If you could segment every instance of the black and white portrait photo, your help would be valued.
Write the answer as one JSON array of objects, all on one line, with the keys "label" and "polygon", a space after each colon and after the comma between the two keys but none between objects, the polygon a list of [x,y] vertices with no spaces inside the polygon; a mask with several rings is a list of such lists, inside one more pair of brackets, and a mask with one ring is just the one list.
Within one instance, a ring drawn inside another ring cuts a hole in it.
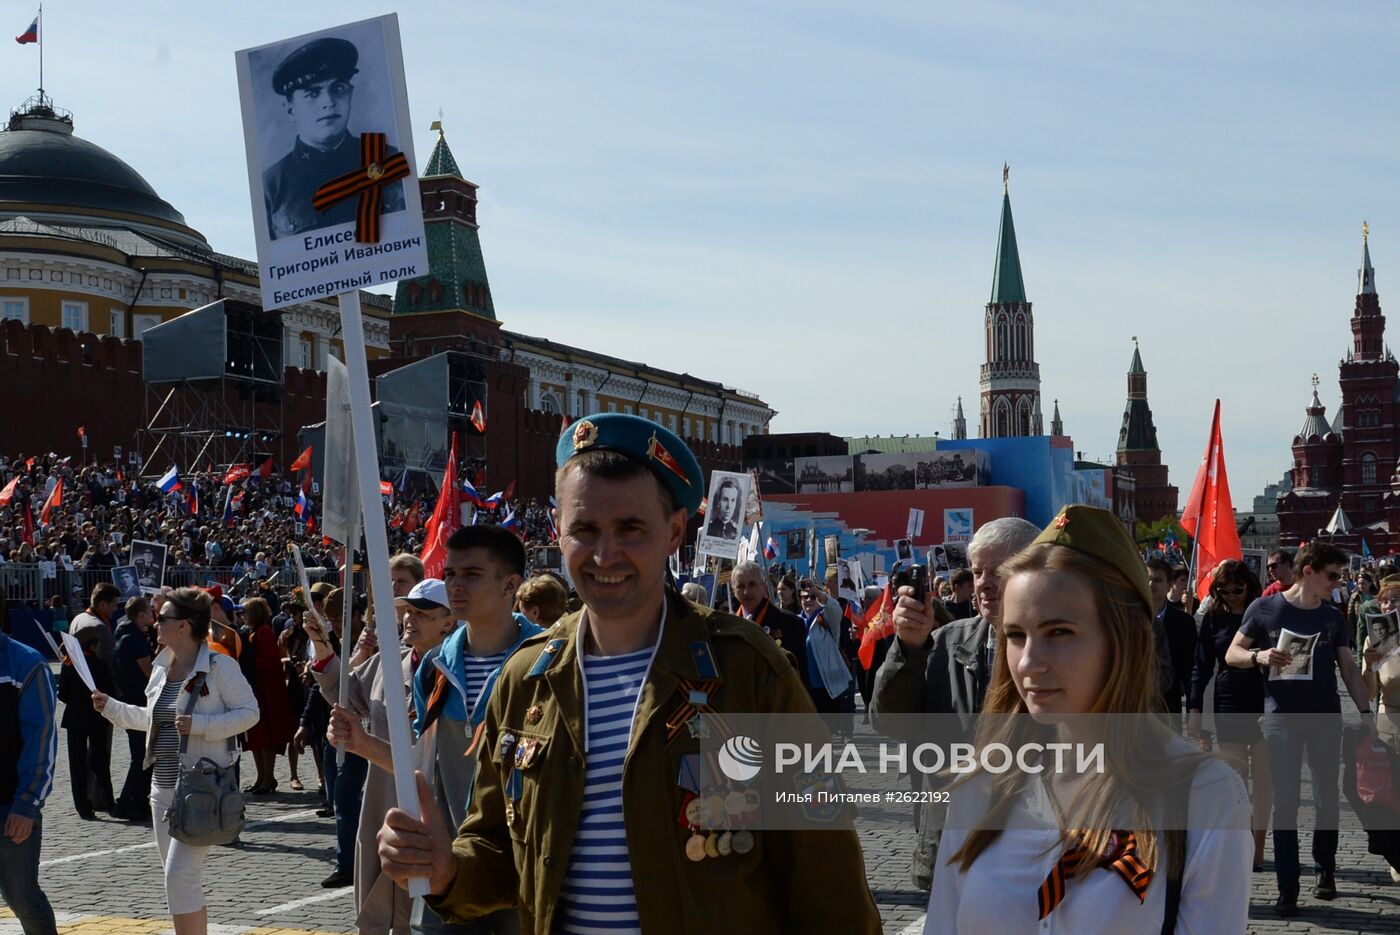
[{"label": "black and white portrait photo", "polygon": [[805,530],[795,529],[786,532],[786,546],[784,554],[788,560],[807,559],[807,535]]},{"label": "black and white portrait photo", "polygon": [[[382,43],[376,43],[377,31],[369,31],[357,42],[364,30],[356,24],[306,42],[294,41],[258,50],[249,56],[257,101],[261,104],[259,119],[263,195],[270,240],[354,221],[357,198],[347,198],[320,212],[311,201],[318,187],[361,166],[361,130],[370,130],[389,134],[389,156],[400,151],[394,144],[393,110],[384,81],[367,80],[357,102],[356,78],[362,63],[361,44],[369,57],[363,63],[370,77],[383,70]],[[406,206],[403,180],[383,187],[383,214],[401,211]],[[269,92],[276,98],[275,103],[266,100]]]},{"label": "black and white portrait photo", "polygon": [[132,540],[129,563],[135,569],[140,589],[143,594],[157,593],[162,585],[167,553],[166,545],[140,540]]},{"label": "black and white portrait photo", "polygon": [[1291,655],[1292,659],[1288,665],[1269,669],[1269,678],[1276,680],[1309,680],[1313,678],[1312,671],[1313,653],[1321,634],[1302,635],[1285,628],[1280,631],[1276,648]]},{"label": "black and white portrait photo", "polygon": [[139,597],[142,593],[142,587],[136,567],[132,565],[122,565],[111,568],[112,582],[120,589],[123,602],[132,597]]},{"label": "black and white portrait photo", "polygon": [[896,560],[907,565],[912,559],[912,545],[910,539],[900,539],[895,542]]},{"label": "black and white portrait photo", "polygon": [[699,539],[698,552],[723,558],[736,559],[744,525],[744,517],[751,477],[747,473],[713,472],[704,522]]},{"label": "black and white portrait photo", "polygon": [[[265,309],[291,303],[291,290],[368,270],[403,269],[421,258],[426,271],[426,258],[397,19],[391,14],[236,52],[239,85]],[[357,255],[360,245],[406,242],[417,238],[416,246]],[[369,223],[378,239],[360,240]]]}]

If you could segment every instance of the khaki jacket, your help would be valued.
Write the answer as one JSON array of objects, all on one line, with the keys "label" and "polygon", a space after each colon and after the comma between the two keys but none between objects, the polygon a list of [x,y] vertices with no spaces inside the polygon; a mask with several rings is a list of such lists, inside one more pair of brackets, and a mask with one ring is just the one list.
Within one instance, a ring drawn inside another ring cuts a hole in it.
[{"label": "khaki jacket", "polygon": [[[700,741],[683,732],[668,744],[667,721],[681,704],[680,679],[705,679],[696,658],[708,651],[721,682],[709,700],[718,713],[813,713],[810,698],[782,650],[752,622],[695,605],[668,591],[668,615],[652,668],[641,690],[623,776],[623,808],[639,919],[647,935],[828,931],[851,935],[880,932],[880,919],[868,886],[858,837],[853,830],[757,831],[751,852],[690,862],[683,852],[688,833],[679,823],[684,791],[678,784],[681,757],[699,750]],[[582,811],[585,727],[577,641],[577,612],[526,643],[506,662],[487,714],[471,807],[453,845],[459,871],[448,894],[428,901],[447,919],[464,920],[517,905],[523,933],[553,932],[560,887],[569,868],[571,843]],[[522,790],[508,823],[498,739],[503,730],[542,743],[534,763],[520,771]]]}]

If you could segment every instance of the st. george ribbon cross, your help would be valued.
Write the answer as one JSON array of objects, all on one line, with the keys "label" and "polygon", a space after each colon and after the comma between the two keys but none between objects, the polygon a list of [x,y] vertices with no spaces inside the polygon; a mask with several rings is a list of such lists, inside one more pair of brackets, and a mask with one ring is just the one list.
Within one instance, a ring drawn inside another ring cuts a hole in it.
[{"label": "st. george ribbon cross", "polygon": [[312,200],[313,206],[318,212],[323,212],[341,201],[354,196],[359,198],[356,214],[355,241],[362,243],[378,243],[380,239],[384,187],[407,177],[411,173],[407,157],[402,153],[387,155],[388,147],[386,134],[379,132],[369,132],[361,135],[361,166],[321,185],[315,192]]}]

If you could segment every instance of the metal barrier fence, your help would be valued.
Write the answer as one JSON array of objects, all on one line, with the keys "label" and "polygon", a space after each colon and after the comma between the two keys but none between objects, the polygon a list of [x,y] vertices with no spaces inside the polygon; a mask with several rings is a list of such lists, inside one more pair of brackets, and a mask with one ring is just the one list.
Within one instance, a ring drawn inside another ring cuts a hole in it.
[{"label": "metal barrier fence", "polygon": [[[36,563],[8,563],[0,566],[0,589],[11,606],[46,607],[54,596],[60,596],[73,614],[86,607],[88,596],[95,585],[102,582],[114,583],[110,568],[75,568],[71,570],[59,565],[51,569]],[[194,567],[166,568],[163,583],[169,587],[204,586],[216,583],[228,588],[242,581],[245,587],[250,587],[256,576],[236,575],[233,566],[202,566]],[[274,587],[280,593],[291,589],[296,583],[296,571],[290,562],[274,567],[278,574]],[[306,569],[311,583],[324,581],[339,586],[338,571],[317,566]]]}]

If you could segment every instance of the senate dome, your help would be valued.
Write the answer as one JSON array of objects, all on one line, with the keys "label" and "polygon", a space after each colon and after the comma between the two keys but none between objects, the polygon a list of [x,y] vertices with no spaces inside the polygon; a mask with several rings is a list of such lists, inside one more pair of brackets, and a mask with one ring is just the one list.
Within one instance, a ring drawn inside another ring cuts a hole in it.
[{"label": "senate dome", "polygon": [[131,166],[102,147],[74,135],[72,116],[43,99],[11,113],[7,129],[0,133],[0,217],[25,217],[50,224],[123,228],[169,240],[188,248],[209,250],[202,235],[188,227],[182,214],[159,196],[150,184]]}]

